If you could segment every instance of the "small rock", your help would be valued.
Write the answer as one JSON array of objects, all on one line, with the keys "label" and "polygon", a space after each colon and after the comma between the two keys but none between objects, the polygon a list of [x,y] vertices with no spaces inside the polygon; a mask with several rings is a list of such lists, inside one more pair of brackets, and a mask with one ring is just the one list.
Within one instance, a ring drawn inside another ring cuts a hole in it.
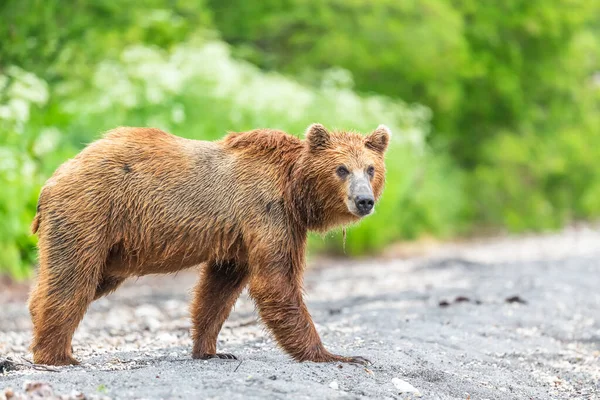
[{"label": "small rock", "polygon": [[527,304],[527,301],[526,301],[519,296],[517,295],[513,296],[512,296],[505,299],[505,302],[510,303],[516,303],[523,304]]},{"label": "small rock", "polygon": [[418,396],[422,395],[421,394],[418,389],[417,389],[409,383],[405,381],[398,378],[394,378],[393,377],[392,382],[396,388],[397,389],[402,393],[412,393]]},{"label": "small rock", "polygon": [[16,364],[12,361],[13,360],[0,358],[0,373],[2,373],[12,371],[17,369]]},{"label": "small rock", "polygon": [[339,385],[337,381],[332,381],[329,385],[330,388],[336,390],[340,389],[339,388]]},{"label": "small rock", "polygon": [[175,343],[177,342],[177,338],[174,334],[167,332],[162,332],[157,335],[156,336],[156,340],[162,343],[167,343],[167,344],[171,343]]},{"label": "small rock", "polygon": [[33,397],[45,398],[50,397],[54,395],[52,388],[49,384],[43,382],[39,382],[25,381],[23,385],[23,389],[27,394],[28,396]]},{"label": "small rock", "polygon": [[70,400],[86,400],[86,396],[81,392],[77,391],[72,391],[69,397]]},{"label": "small rock", "polygon": [[154,318],[149,317],[145,319],[145,327],[148,331],[153,332],[155,332],[160,328],[161,324],[159,320]]},{"label": "small rock", "polygon": [[4,397],[8,400],[12,399],[14,396],[14,392],[12,388],[11,387],[7,387],[9,388],[4,389]]},{"label": "small rock", "polygon": [[137,318],[145,318],[149,317],[154,318],[160,318],[162,313],[161,312],[157,307],[150,305],[141,305],[135,309],[134,313]]}]

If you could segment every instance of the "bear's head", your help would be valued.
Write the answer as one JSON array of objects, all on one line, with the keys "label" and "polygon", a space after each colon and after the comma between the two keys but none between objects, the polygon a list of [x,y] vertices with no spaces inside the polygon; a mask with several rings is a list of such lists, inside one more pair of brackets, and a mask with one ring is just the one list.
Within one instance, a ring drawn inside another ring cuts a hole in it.
[{"label": "bear's head", "polygon": [[330,131],[320,124],[312,124],[306,131],[305,149],[301,162],[302,177],[298,180],[299,206],[310,230],[325,231],[336,226],[352,223],[372,213],[383,189],[385,178],[385,170],[384,157],[391,135],[390,129],[382,125],[366,136],[354,132]]}]

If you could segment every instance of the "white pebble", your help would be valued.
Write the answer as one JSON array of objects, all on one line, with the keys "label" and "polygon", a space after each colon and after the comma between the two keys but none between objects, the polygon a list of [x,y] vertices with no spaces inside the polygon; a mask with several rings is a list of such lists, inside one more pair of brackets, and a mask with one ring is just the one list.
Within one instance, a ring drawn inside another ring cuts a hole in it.
[{"label": "white pebble", "polygon": [[161,325],[160,321],[154,318],[148,317],[145,321],[146,326],[150,332],[155,332],[159,329]]},{"label": "white pebble", "polygon": [[332,381],[329,385],[330,388],[336,390],[340,389],[339,388],[339,385],[337,381]]},{"label": "white pebble", "polygon": [[419,396],[421,395],[418,389],[417,389],[409,383],[405,381],[398,378],[394,378],[393,377],[392,382],[396,388],[397,389],[402,393],[412,393]]},{"label": "white pebble", "polygon": [[141,318],[151,317],[156,318],[160,318],[161,314],[161,310],[154,306],[150,305],[141,305],[136,308],[134,313],[136,317]]}]

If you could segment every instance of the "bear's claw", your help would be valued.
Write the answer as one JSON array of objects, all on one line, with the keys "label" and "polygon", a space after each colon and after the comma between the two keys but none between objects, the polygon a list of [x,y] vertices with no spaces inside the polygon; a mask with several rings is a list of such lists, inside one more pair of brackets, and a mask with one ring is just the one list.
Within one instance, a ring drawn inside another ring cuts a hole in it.
[{"label": "bear's claw", "polygon": [[347,357],[347,358],[346,362],[354,364],[357,364],[365,366],[372,365],[373,363],[369,360],[363,357],[359,356],[350,356],[352,357]]},{"label": "bear's claw", "polygon": [[232,360],[237,360],[237,358],[235,355],[227,353],[218,353],[214,354],[205,354],[201,356],[197,357],[193,357],[195,358],[203,360],[214,359],[214,358]]}]

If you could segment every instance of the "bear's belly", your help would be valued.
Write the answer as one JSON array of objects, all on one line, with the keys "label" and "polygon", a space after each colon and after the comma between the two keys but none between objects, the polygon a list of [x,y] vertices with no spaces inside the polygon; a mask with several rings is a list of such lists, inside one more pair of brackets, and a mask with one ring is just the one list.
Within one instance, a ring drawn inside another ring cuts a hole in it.
[{"label": "bear's belly", "polygon": [[173,273],[178,271],[196,266],[208,260],[210,255],[208,251],[201,249],[173,252],[166,250],[143,251],[139,252],[128,249],[121,243],[114,246],[108,258],[104,271],[104,275],[114,277],[125,278],[152,274]]},{"label": "bear's belly", "polygon": [[111,250],[105,266],[103,275],[113,277],[124,278],[154,274],[174,273],[179,271],[197,266],[202,263],[215,260],[224,260],[244,263],[246,257],[245,247],[239,239],[228,243],[211,242],[205,243],[190,243],[186,245],[170,246],[163,244],[149,244],[144,249],[130,248],[122,242],[115,245]]}]

